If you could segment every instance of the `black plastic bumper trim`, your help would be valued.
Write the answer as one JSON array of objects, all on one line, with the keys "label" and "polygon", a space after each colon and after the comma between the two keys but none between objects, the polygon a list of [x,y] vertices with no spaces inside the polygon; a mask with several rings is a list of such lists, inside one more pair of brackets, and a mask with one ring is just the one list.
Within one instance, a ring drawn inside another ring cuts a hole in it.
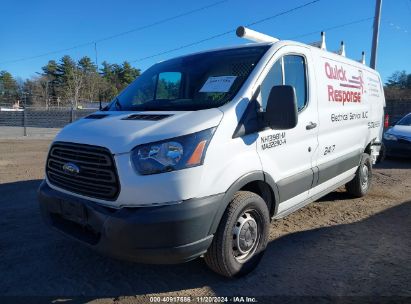
[{"label": "black plastic bumper trim", "polygon": [[[159,264],[173,264],[189,261],[205,253],[210,245],[214,236],[210,233],[212,225],[224,195],[220,194],[202,198],[190,199],[178,204],[154,207],[128,208],[115,209],[101,206],[91,201],[62,193],[51,188],[44,180],[38,189],[38,197],[43,217],[48,224],[59,231],[105,254],[118,258],[137,262]],[[67,203],[71,209],[67,212]]]}]

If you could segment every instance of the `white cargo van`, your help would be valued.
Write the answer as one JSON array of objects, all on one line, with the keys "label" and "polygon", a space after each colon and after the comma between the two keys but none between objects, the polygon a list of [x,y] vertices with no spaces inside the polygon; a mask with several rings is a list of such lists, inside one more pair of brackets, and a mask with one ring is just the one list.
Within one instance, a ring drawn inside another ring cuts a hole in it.
[{"label": "white cargo van", "polygon": [[39,189],[39,200],[43,216],[50,225],[66,234],[100,251],[119,258],[146,263],[181,263],[203,256],[210,268],[227,277],[239,276],[247,273],[256,267],[267,245],[271,220],[283,217],[343,185],[354,197],[364,196],[371,185],[372,169],[381,143],[384,95],[379,74],[363,64],[320,48],[292,41],[282,41],[240,28],[239,34],[262,42],[192,54],[161,62],[148,69],[102,110],[67,126],[57,136],[50,147],[46,167],[46,177]]}]

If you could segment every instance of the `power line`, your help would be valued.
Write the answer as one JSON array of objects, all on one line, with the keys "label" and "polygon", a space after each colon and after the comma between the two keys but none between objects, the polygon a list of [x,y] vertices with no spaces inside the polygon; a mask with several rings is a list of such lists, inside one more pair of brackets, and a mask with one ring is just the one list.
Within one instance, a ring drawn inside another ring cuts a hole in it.
[{"label": "power line", "polygon": [[[292,39],[300,38],[320,33],[322,31],[330,31],[342,28],[372,20],[375,17],[366,17],[368,18],[364,18],[352,21],[347,23],[336,25],[330,27],[324,28],[314,31],[291,37],[289,38]],[[132,62],[142,61],[148,59],[169,53],[201,43],[216,38],[226,35],[230,33],[232,33],[236,30],[231,30],[226,32],[209,37],[192,43],[188,44],[172,49],[159,53],[131,61]],[[247,25],[245,26],[249,26],[254,24],[256,23],[252,23]]]},{"label": "power line", "polygon": [[141,26],[137,28],[120,33],[109,36],[95,41],[96,43],[100,42],[115,38],[132,33],[133,32],[144,30],[170,21],[184,17],[191,14],[205,10],[229,1],[230,0],[222,0],[200,8],[196,9],[170,17],[152,23],[147,25]]},{"label": "power line", "polygon": [[142,61],[159,56],[173,52],[179,50],[196,45],[210,40],[224,36],[229,34],[235,32],[235,30],[230,30],[225,32],[211,36],[207,38],[200,40],[178,47],[157,53],[156,54],[137,59],[129,61],[132,62],[138,62]]},{"label": "power line", "polygon": [[215,2],[205,6],[182,13],[145,25],[126,31],[91,41],[66,48],[48,52],[42,54],[6,61],[0,62],[0,64],[4,64],[20,62],[38,58],[63,52],[65,52],[80,48],[87,46],[94,45],[97,43],[113,39],[122,36],[135,32],[140,31],[174,20],[196,13],[216,6],[229,1],[230,0],[221,0],[216,2]]},{"label": "power line", "polygon": [[0,65],[2,64],[6,64],[20,62],[38,58],[46,56],[55,54],[72,50],[87,46],[92,44],[92,42],[87,42],[89,43],[80,44],[72,47],[49,52],[33,56],[12,60],[1,62],[0,61]]},{"label": "power line", "polygon": [[[203,43],[204,42],[218,38],[235,32],[235,28],[230,30],[226,31],[206,38],[193,42],[174,48],[167,50],[148,56],[129,61],[132,62],[138,62],[153,58],[159,56],[180,50],[186,48]],[[276,14],[250,23],[245,25],[247,27],[262,23],[273,19],[293,12],[300,9],[304,8],[322,0],[315,0],[293,8]]]},{"label": "power line", "polygon": [[320,33],[322,31],[330,31],[349,26],[360,23],[368,21],[373,19],[375,17],[368,17],[366,18],[360,19],[346,23],[333,26],[325,28],[319,29],[321,30],[314,31],[299,35],[291,37],[290,39],[293,39],[300,38]]}]

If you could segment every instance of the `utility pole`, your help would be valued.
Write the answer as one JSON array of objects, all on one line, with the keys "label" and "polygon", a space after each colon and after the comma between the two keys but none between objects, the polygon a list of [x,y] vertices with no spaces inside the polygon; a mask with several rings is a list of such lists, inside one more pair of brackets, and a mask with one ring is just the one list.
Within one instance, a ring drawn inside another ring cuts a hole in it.
[{"label": "utility pole", "polygon": [[97,46],[97,42],[94,42],[95,57],[95,63],[97,67],[98,70],[98,59]]},{"label": "utility pole", "polygon": [[374,19],[373,32],[372,47],[371,52],[370,67],[374,69],[376,68],[377,54],[378,43],[379,31],[381,15],[382,0],[376,0],[375,13]]},{"label": "utility pole", "polygon": [[23,121],[24,135],[25,136],[27,136],[27,109],[26,96],[26,92],[22,92],[24,103]]},{"label": "utility pole", "polygon": [[[98,68],[99,70],[98,63],[98,59],[97,46],[97,42],[94,42],[95,57],[95,61],[97,69],[97,73],[99,76]],[[101,111],[102,109],[102,105],[100,95],[100,84],[98,81],[98,90],[97,88],[98,93],[99,105],[99,110]]]}]

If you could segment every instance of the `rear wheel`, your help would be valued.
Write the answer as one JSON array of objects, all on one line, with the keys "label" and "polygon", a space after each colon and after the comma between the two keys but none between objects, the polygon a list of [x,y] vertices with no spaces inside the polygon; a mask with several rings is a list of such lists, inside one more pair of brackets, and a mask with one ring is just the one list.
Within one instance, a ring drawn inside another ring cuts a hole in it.
[{"label": "rear wheel", "polygon": [[262,257],[268,241],[269,229],[269,213],[267,205],[261,197],[254,193],[246,191],[239,191],[234,196],[223,216],[212,243],[205,256],[205,261],[212,270],[226,277],[233,277],[245,275],[254,269],[258,264]]},{"label": "rear wheel", "polygon": [[367,194],[371,184],[372,176],[372,165],[371,158],[369,154],[363,153],[361,159],[360,164],[356,172],[356,174],[353,180],[346,184],[346,188],[349,193],[356,197],[361,197]]}]

